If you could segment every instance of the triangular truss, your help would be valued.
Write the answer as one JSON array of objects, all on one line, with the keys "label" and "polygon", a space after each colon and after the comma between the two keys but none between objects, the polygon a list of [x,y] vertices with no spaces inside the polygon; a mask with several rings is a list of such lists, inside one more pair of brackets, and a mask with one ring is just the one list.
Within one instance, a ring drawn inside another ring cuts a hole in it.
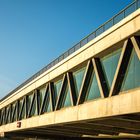
[{"label": "triangular truss", "polygon": [[[119,94],[121,89],[122,84],[125,76],[133,49],[134,49],[140,61],[140,37],[138,36],[134,36],[124,41],[120,57],[117,66],[115,74],[112,83],[111,87],[109,90],[107,83],[105,76],[105,75],[101,62],[100,57],[97,56],[87,61],[86,68],[80,89],[79,93],[77,95],[76,90],[76,86],[74,81],[73,70],[66,73],[63,76],[61,87],[58,96],[56,94],[54,88],[54,82],[52,81],[46,84],[45,88],[45,92],[42,101],[41,99],[39,89],[37,89],[33,90],[32,94],[32,98],[29,102],[28,96],[30,96],[31,95],[27,95],[23,97],[15,102],[7,106],[0,110],[0,125],[3,125],[12,122],[20,120],[45,113],[58,110],[64,107],[67,99],[68,97],[69,105],[73,106],[81,104],[85,102],[88,95],[89,85],[92,83],[91,78],[93,75],[96,76],[96,80],[100,95],[101,98],[111,97],[111,96]],[[94,90],[93,88],[93,93],[91,94],[94,94]],[[70,101],[69,99],[70,96]]]},{"label": "triangular truss", "polygon": [[74,86],[74,81],[72,75],[72,73],[68,72],[70,73],[64,74],[61,87],[60,90],[59,95],[57,99],[55,110],[57,110],[65,106],[64,105],[67,95],[66,94],[66,88],[69,88],[70,92],[71,93],[67,93],[70,94],[70,101],[72,106],[74,106],[76,103],[76,94]]}]

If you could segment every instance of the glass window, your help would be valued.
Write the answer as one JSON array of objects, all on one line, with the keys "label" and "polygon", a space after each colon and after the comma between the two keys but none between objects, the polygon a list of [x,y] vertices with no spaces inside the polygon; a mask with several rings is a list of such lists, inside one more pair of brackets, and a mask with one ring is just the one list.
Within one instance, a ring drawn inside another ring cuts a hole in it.
[{"label": "glass window", "polygon": [[31,111],[30,117],[31,116],[37,115],[37,110],[36,103],[36,99],[34,99],[33,104]]},{"label": "glass window", "polygon": [[43,87],[39,89],[40,101],[40,107],[42,105],[45,95],[46,90],[46,86]]},{"label": "glass window", "polygon": [[86,100],[90,100],[94,99],[99,98],[101,97],[98,85],[95,73],[92,73],[92,74],[89,86],[88,88]]},{"label": "glass window", "polygon": [[34,99],[34,102],[33,100],[33,96],[35,95],[32,94],[28,96],[28,104],[27,102],[28,108],[28,114],[29,112],[31,107],[32,101],[33,103],[33,104],[30,114],[30,116],[38,115],[37,114],[36,101],[36,99]]},{"label": "glass window", "polygon": [[6,125],[8,123],[9,111],[9,107],[6,107],[6,115],[5,119]]},{"label": "glass window", "polygon": [[140,86],[140,62],[137,56],[137,55],[133,49],[132,55],[131,53],[131,58],[130,58],[126,73],[124,79],[123,83],[122,84],[121,91],[124,91],[135,88]]},{"label": "glass window", "polygon": [[116,70],[120,56],[121,52],[122,49],[120,49],[116,51],[111,53],[111,54],[108,55],[102,58],[101,57],[101,62],[105,76],[109,90],[111,87],[112,83]]},{"label": "glass window", "polygon": [[62,106],[66,107],[71,106],[71,99],[70,94],[70,90],[68,86],[68,84],[65,92],[65,96],[63,101],[64,105]]},{"label": "glass window", "polygon": [[12,119],[13,122],[16,121],[16,103],[13,103],[12,106],[12,118],[13,120]]},{"label": "glass window", "polygon": [[43,113],[44,112],[50,112],[51,111],[51,107],[50,96],[50,92],[48,90],[46,99],[44,103]]},{"label": "glass window", "polygon": [[10,117],[11,114],[10,113],[11,109],[9,105],[8,110],[8,114],[7,119],[7,123],[10,123],[11,120]]},{"label": "glass window", "polygon": [[33,94],[29,94],[31,95],[28,95],[27,100],[27,104],[28,114],[29,112],[29,111],[31,104],[33,96]]},{"label": "glass window", "polygon": [[3,125],[5,122],[5,110],[3,108],[2,113],[3,114],[1,119],[3,120],[1,120]]},{"label": "glass window", "polygon": [[[20,119],[23,119],[25,117],[25,103],[24,103],[24,100],[22,99],[19,101],[19,115],[20,115],[20,113],[21,113],[21,116],[20,116],[21,118]],[[22,106],[23,106],[23,110],[22,110]],[[23,103],[24,103],[24,106],[23,106]],[[22,111],[22,112],[21,112]]]},{"label": "glass window", "polygon": [[62,79],[56,82],[54,82],[54,87],[55,95],[58,97],[62,83]]},{"label": "glass window", "polygon": [[74,81],[75,85],[75,88],[77,96],[78,97],[81,86],[83,79],[85,71],[86,68],[84,66],[83,68],[75,72],[73,72]]}]

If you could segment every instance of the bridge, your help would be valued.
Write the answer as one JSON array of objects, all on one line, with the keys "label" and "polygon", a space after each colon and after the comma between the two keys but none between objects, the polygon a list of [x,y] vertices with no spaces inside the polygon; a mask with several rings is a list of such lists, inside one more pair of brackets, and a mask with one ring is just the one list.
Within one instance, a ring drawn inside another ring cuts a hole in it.
[{"label": "bridge", "polygon": [[0,137],[3,138],[16,139],[35,138],[70,139],[75,138],[80,140],[83,139],[96,139],[101,138],[128,139],[140,139],[140,8],[140,0],[136,0],[104,24],[100,26],[97,30],[93,32],[48,65],[30,78],[3,98],[0,100]]}]

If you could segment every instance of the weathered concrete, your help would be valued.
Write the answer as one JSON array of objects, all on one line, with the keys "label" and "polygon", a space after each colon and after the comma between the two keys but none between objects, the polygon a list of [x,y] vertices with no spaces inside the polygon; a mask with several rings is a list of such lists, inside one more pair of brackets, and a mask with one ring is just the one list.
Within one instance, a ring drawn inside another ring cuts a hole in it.
[{"label": "weathered concrete", "polygon": [[27,119],[21,120],[21,128],[17,128],[17,122],[16,122],[1,126],[0,128],[0,132],[5,132],[25,129],[37,127],[42,126],[40,127],[59,124],[63,126],[63,123],[79,122],[79,121],[99,119],[106,117],[120,115],[140,112],[140,89],[138,89],[136,90],[130,91],[130,92],[126,94],[122,94],[108,98],[103,99],[95,100],[82,104],[78,106],[71,107],[65,108],[64,109],[48,113],[39,116],[35,116]]}]

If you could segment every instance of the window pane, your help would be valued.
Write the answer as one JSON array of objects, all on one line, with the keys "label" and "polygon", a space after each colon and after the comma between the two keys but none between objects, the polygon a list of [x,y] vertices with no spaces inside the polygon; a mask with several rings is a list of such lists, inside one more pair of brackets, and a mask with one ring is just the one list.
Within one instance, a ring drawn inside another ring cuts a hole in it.
[{"label": "window pane", "polygon": [[16,121],[16,103],[12,104],[12,112],[13,122]]},{"label": "window pane", "polygon": [[37,99],[34,99],[32,108],[30,116],[31,115],[32,116],[37,115],[36,100]]},{"label": "window pane", "polygon": [[21,119],[24,119],[25,117],[25,110],[26,112],[25,104],[24,104],[21,116]]},{"label": "window pane", "polygon": [[45,95],[46,90],[46,86],[43,87],[39,89],[40,99],[40,107],[42,105]]},{"label": "window pane", "polygon": [[78,97],[81,86],[83,79],[85,71],[85,67],[75,72],[73,72],[73,74],[75,86],[77,97]]},{"label": "window pane", "polygon": [[71,106],[71,101],[70,94],[70,90],[68,86],[68,84],[65,92],[67,92],[65,94],[64,101],[64,105],[62,106],[66,107]]},{"label": "window pane", "polygon": [[27,105],[28,111],[29,111],[31,103],[33,96],[33,94],[30,94],[27,99]]},{"label": "window pane", "polygon": [[62,79],[54,83],[54,87],[55,95],[58,97],[60,90],[62,82]]},{"label": "window pane", "polygon": [[108,55],[102,58],[101,57],[101,61],[103,69],[106,79],[108,86],[109,90],[110,88],[111,87],[115,72],[116,72],[117,64],[118,66],[118,61],[120,57],[121,51],[121,49],[120,49],[116,51],[111,53],[111,54]]},{"label": "window pane", "polygon": [[25,104],[24,104],[22,112],[21,111],[23,103],[23,99],[21,99],[19,103],[19,116],[21,112],[21,118],[22,120],[25,116]]},{"label": "window pane", "polygon": [[91,78],[89,88],[88,88],[86,100],[90,100],[94,99],[99,98],[101,97],[98,85],[95,73],[93,73]]},{"label": "window pane", "polygon": [[45,99],[44,105],[43,112],[50,112],[51,111],[50,98],[50,92],[49,91],[45,94],[47,94],[46,101]]},{"label": "window pane", "polygon": [[133,52],[132,52],[128,67],[125,75],[124,80],[122,84],[121,91],[124,91],[135,88],[140,86],[140,62],[137,56],[137,55],[133,49]]},{"label": "window pane", "polygon": [[135,68],[134,72],[135,76],[134,74],[135,79],[134,77],[135,81],[134,84],[135,82],[135,88],[138,87],[140,87],[140,61],[136,53],[134,53],[134,58],[135,56],[134,60],[135,58],[135,63],[134,70]]},{"label": "window pane", "polygon": [[11,109],[9,105],[8,112],[9,110],[7,121],[7,123],[10,123],[10,119],[11,121],[10,116],[11,114],[10,113]]}]

